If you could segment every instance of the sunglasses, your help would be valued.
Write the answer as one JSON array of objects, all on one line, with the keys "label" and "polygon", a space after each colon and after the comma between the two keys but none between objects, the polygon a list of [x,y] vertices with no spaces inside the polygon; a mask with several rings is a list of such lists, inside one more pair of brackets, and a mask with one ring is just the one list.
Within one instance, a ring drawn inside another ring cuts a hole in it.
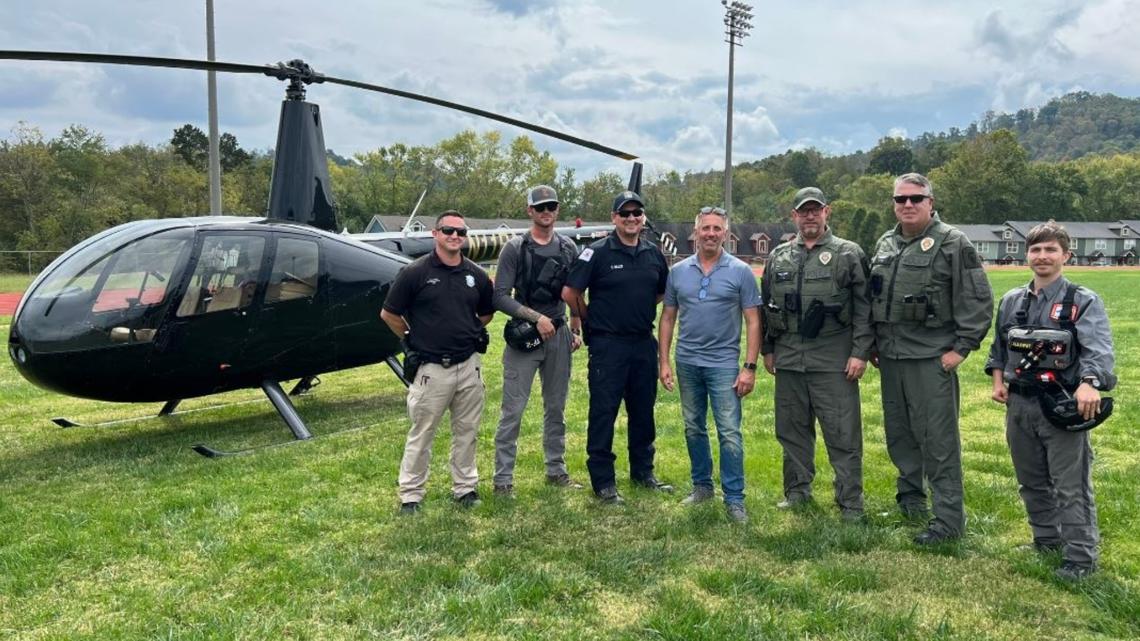
[{"label": "sunglasses", "polygon": [[552,212],[557,210],[560,204],[556,202],[548,202],[537,204],[532,206],[535,212]]},{"label": "sunglasses", "polygon": [[813,208],[803,208],[795,211],[798,216],[802,217],[806,217],[821,216],[823,213],[824,207],[815,207]]},{"label": "sunglasses", "polygon": [[904,204],[909,200],[911,203],[916,205],[921,203],[931,196],[920,194],[916,194],[914,195],[897,195],[893,196],[893,199],[896,204]]},{"label": "sunglasses", "polygon": [[698,299],[702,301],[708,297],[708,288],[711,282],[711,277],[704,277],[700,282],[700,288],[698,292]]},{"label": "sunglasses", "polygon": [[464,227],[441,226],[436,229],[443,234],[448,236],[453,235],[457,235],[461,237],[466,237],[468,233],[468,229]]},{"label": "sunglasses", "polygon": [[616,212],[620,217],[625,218],[632,217],[630,216],[637,217],[643,215],[645,210],[642,208],[636,208],[638,209],[628,210],[623,209]]},{"label": "sunglasses", "polygon": [[699,210],[700,215],[714,214],[722,217],[726,217],[726,213],[725,210],[718,207],[703,207]]}]

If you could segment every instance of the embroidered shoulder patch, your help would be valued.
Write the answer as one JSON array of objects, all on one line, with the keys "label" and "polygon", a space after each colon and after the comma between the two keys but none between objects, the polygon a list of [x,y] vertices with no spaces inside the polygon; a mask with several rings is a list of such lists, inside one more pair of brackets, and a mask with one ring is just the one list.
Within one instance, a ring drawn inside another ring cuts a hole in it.
[{"label": "embroidered shoulder patch", "polygon": [[589,262],[594,252],[592,248],[586,248],[578,255],[578,259],[585,262]]},{"label": "embroidered shoulder patch", "polygon": [[[1049,316],[1051,320],[1059,321],[1061,316],[1062,311],[1065,307],[1064,303],[1055,303],[1052,307]],[[1072,308],[1070,320],[1075,323],[1079,315],[1079,310],[1078,306],[1074,304]]]}]

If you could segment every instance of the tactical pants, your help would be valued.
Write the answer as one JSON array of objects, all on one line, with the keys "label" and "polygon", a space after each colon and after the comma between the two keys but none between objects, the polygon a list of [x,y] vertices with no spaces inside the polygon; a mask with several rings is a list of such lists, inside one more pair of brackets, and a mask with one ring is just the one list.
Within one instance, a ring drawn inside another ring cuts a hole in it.
[{"label": "tactical pants", "polygon": [[650,336],[639,337],[593,336],[589,348],[588,380],[590,396],[587,438],[587,466],[594,492],[615,485],[614,455],[613,450],[614,423],[623,399],[628,419],[628,443],[630,474],[633,480],[645,480],[653,475],[655,424],[653,412],[657,393],[657,341]]},{"label": "tactical pants", "polygon": [[775,434],[783,449],[783,486],[785,498],[794,501],[811,497],[811,485],[815,475],[815,421],[818,417],[829,460],[835,472],[834,487],[836,505],[845,513],[859,513],[863,512],[861,410],[858,381],[847,381],[844,372],[799,372],[778,370],[775,377]]},{"label": "tactical pants", "polygon": [[545,469],[548,476],[562,475],[567,473],[564,457],[565,451],[565,427],[564,413],[571,373],[572,335],[569,326],[563,325],[550,340],[544,342],[540,348],[527,352],[504,346],[501,416],[495,435],[495,473],[492,482],[497,485],[512,485],[517,449],[517,443],[523,414],[527,406],[536,372],[540,375],[544,413],[543,422],[543,446],[545,458]]},{"label": "tactical pants", "polygon": [[885,434],[889,456],[899,472],[896,499],[903,513],[925,512],[926,508],[925,480],[931,488],[933,517],[929,528],[944,534],[958,536],[964,532],[965,520],[959,426],[959,385],[956,372],[943,371],[939,357],[897,360],[882,358],[880,362]]},{"label": "tactical pants", "polygon": [[1042,413],[1038,400],[1034,397],[1011,393],[1007,403],[1006,434],[1019,487],[1019,493],[1026,507],[1029,522],[1035,542],[1042,545],[1063,544],[1063,560],[1094,567],[1098,557],[1099,534],[1092,485],[1091,470],[1093,458],[1089,432],[1070,432],[1051,426]]},{"label": "tactical pants", "polygon": [[480,355],[476,353],[464,362],[445,368],[441,364],[429,363],[422,364],[408,392],[407,405],[412,425],[408,434],[399,473],[399,498],[402,503],[423,501],[429,472],[433,437],[445,411],[451,410],[452,435],[450,457],[453,496],[457,498],[476,489],[478,480],[476,464],[476,442],[484,401],[484,385],[482,380]]}]

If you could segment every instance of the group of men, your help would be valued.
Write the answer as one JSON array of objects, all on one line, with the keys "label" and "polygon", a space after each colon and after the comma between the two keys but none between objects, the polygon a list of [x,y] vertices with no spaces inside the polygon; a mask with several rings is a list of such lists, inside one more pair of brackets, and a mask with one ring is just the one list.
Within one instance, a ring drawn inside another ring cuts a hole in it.
[{"label": "group of men", "polygon": [[[793,508],[811,502],[817,419],[834,473],[834,499],[843,520],[864,520],[860,381],[869,361],[881,371],[884,428],[889,456],[898,470],[896,502],[901,515],[925,524],[913,542],[927,546],[961,538],[965,528],[957,368],[980,346],[994,317],[993,294],[975,247],[959,230],[939,220],[929,179],[911,172],[895,179],[893,198],[897,225],[880,237],[870,261],[857,244],[834,236],[827,222],[831,211],[823,191],[808,186],[794,196],[791,216],[797,235],[770,252],[759,288],[750,267],[724,249],[730,223],[723,208],[703,207],[695,218],[695,254],[670,267],[657,245],[642,237],[646,204],[635,191],[618,193],[612,208],[613,233],[578,252],[572,242],[553,232],[559,206],[556,190],[540,184],[526,194],[530,231],[510,241],[500,255],[495,282],[460,253],[467,230],[460,214],[449,210],[436,219],[434,252],[402,270],[385,302],[381,317],[403,340],[412,368],[407,406],[412,422],[399,475],[401,512],[416,512],[423,498],[433,435],[446,409],[451,408],[453,496],[466,507],[479,503],[474,445],[484,397],[479,357],[488,339],[484,327],[497,309],[510,317],[504,332],[502,407],[495,439],[494,494],[511,498],[519,427],[536,373],[541,377],[546,482],[562,488],[582,489],[565,467],[565,411],[573,353],[584,343],[589,349],[587,463],[592,492],[604,504],[622,503],[615,476],[614,424],[623,401],[628,419],[628,453],[631,482],[654,491],[674,491],[654,474],[656,385],[679,390],[691,471],[691,491],[681,502],[691,505],[716,498],[707,417],[711,408],[719,444],[720,481],[727,517],[746,522],[741,402],[755,388],[758,360],[775,379],[775,433],[783,451],[783,499],[778,508]],[[1062,552],[1061,578],[1080,579],[1096,569],[1098,534],[1091,485],[1089,432],[1111,410],[1099,396],[1115,384],[1111,335],[1102,302],[1093,291],[1070,284],[1060,273],[1071,256],[1068,233],[1052,222],[1031,230],[1027,244],[1033,281],[1006,294],[999,308],[986,371],[994,376],[993,400],[1007,404],[1007,437],[1038,552]],[[664,300],[655,338],[656,306]]]}]

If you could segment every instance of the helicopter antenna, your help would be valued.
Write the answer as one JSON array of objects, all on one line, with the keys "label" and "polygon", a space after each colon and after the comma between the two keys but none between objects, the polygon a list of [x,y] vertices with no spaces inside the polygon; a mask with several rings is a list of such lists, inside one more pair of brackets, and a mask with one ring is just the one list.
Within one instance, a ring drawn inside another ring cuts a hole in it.
[{"label": "helicopter antenna", "polygon": [[402,230],[406,237],[410,226],[416,215],[418,210],[424,199],[428,190],[426,187],[421,194],[416,204],[413,208]]},{"label": "helicopter antenna", "polygon": [[23,60],[96,63],[190,69],[231,73],[258,74],[289,81],[287,100],[304,100],[304,85],[316,83],[337,84],[391,95],[460,111],[508,124],[626,160],[635,160],[636,155],[555,130],[489,111],[433,97],[374,84],[324,75],[316,72],[310,66],[299,60],[273,65],[258,65],[190,59],[91,53],[12,50],[0,50],[0,60]]}]

